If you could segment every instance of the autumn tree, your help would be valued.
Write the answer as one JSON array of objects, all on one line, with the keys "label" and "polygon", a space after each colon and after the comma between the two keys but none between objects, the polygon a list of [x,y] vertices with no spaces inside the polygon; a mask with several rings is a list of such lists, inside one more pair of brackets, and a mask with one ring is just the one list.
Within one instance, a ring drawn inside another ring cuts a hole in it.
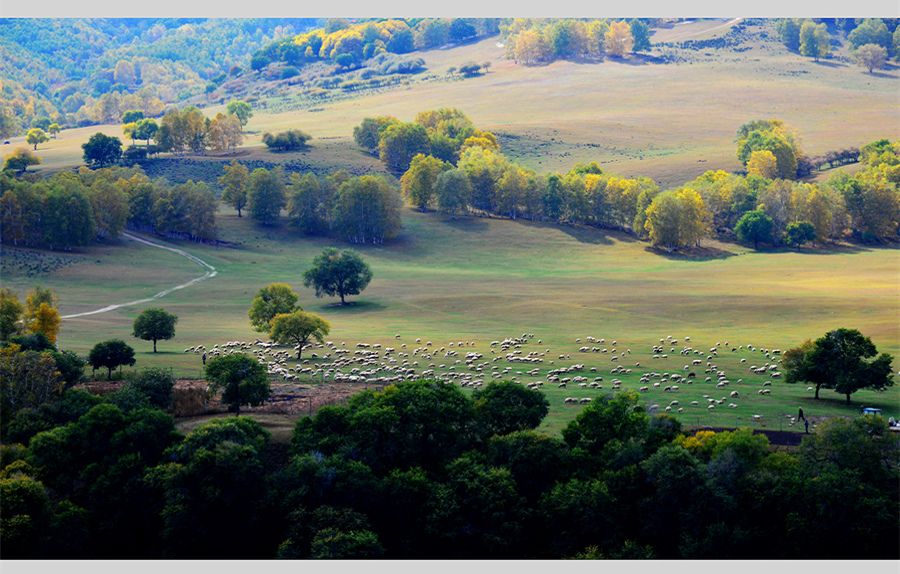
[{"label": "autumn tree", "polygon": [[622,57],[632,52],[634,45],[634,41],[629,24],[624,20],[617,22],[612,22],[609,29],[605,37],[604,45],[606,52],[610,55],[618,57]]},{"label": "autumn tree", "polygon": [[801,26],[800,33],[800,46],[799,48],[801,55],[811,57],[816,61],[830,53],[830,36],[824,23],[817,25],[811,21],[807,21]]},{"label": "autumn tree", "polygon": [[[64,391],[65,383],[50,352],[24,351],[16,343],[0,348],[0,414],[7,422],[19,411],[26,408],[36,409]],[[9,504],[9,500],[4,500],[5,507]]]},{"label": "autumn tree", "polygon": [[25,330],[32,333],[42,332],[51,342],[55,344],[61,321],[60,315],[57,309],[58,299],[53,290],[36,285],[34,290],[27,293],[23,318]]},{"label": "autumn tree", "polygon": [[43,130],[39,128],[33,128],[27,132],[26,139],[27,143],[32,144],[35,150],[39,144],[49,141],[49,139]]},{"label": "autumn tree", "polygon": [[303,309],[296,305],[299,296],[291,290],[291,286],[281,283],[273,283],[265,287],[260,288],[252,302],[249,312],[250,323],[257,332],[268,332],[271,328],[271,321],[277,314],[289,314]]},{"label": "autumn tree", "polygon": [[244,136],[239,119],[234,115],[226,115],[219,113],[210,122],[208,130],[209,143],[211,148],[218,151],[225,151],[230,150],[233,154],[236,150],[236,147],[242,144]]},{"label": "autumn tree", "polygon": [[873,70],[883,68],[888,58],[888,52],[884,47],[871,43],[860,46],[853,54],[856,63],[862,67],[868,68],[870,74]]},{"label": "autumn tree", "polygon": [[41,158],[33,154],[32,150],[23,147],[15,149],[10,155],[5,156],[2,171],[15,171],[21,174],[27,170],[28,166],[41,164]]},{"label": "autumn tree", "polygon": [[175,336],[175,326],[178,320],[177,316],[169,313],[160,308],[150,308],[141,312],[135,320],[133,326],[133,336],[140,339],[153,341],[153,352],[157,354],[157,340],[169,340]]},{"label": "autumn tree", "polygon": [[426,208],[432,201],[434,193],[434,184],[438,176],[452,166],[433,157],[419,154],[411,160],[410,167],[400,180],[402,192],[409,203],[424,212]]},{"label": "autumn tree", "polygon": [[684,188],[674,191],[661,193],[655,197],[646,211],[646,220],[645,227],[648,232],[652,244],[664,246],[668,253],[679,247],[699,244],[699,239],[706,234],[706,228],[704,214],[705,210],[700,195],[694,190],[690,188]]},{"label": "autumn tree", "polygon": [[245,354],[233,354],[211,358],[205,366],[204,373],[206,380],[210,382],[211,391],[215,393],[222,391],[221,401],[235,410],[236,417],[240,415],[240,409],[241,405],[259,406],[265,403],[271,393],[271,388],[268,378],[265,365],[259,363],[256,359]]},{"label": "autumn tree", "polygon": [[341,305],[346,305],[345,297],[358,294],[367,287],[373,276],[371,268],[354,249],[339,250],[330,246],[313,259],[312,266],[303,273],[305,287],[314,287],[317,297],[338,295],[341,299]]},{"label": "autumn tree", "polygon": [[53,139],[56,139],[57,134],[61,133],[61,128],[58,123],[53,123],[48,126],[48,131]]},{"label": "autumn tree", "polygon": [[284,184],[281,180],[281,173],[279,168],[268,170],[264,168],[257,168],[250,174],[248,182],[247,195],[248,200],[247,205],[250,215],[264,225],[270,225],[276,221],[281,211],[287,205],[287,197]]},{"label": "autumn tree", "polygon": [[313,340],[324,343],[324,337],[330,333],[330,323],[314,313],[306,313],[300,309],[288,314],[278,314],[271,321],[270,338],[278,344],[287,345],[293,344],[298,353],[296,358],[300,360],[303,347]]},{"label": "autumn tree", "polygon": [[242,217],[241,213],[241,209],[247,205],[247,188],[249,180],[249,172],[246,166],[234,159],[229,165],[223,166],[223,174],[218,180],[218,185],[223,188],[222,195],[222,201],[236,209],[239,217]]},{"label": "autumn tree", "polygon": [[146,141],[146,145],[149,146],[149,139],[155,139],[157,133],[160,128],[154,118],[146,118],[138,121],[135,128],[131,133],[131,134],[134,139]]},{"label": "autumn tree", "polygon": [[778,171],[777,160],[770,150],[760,150],[751,152],[750,158],[747,163],[747,172],[751,175],[758,175],[767,179],[772,179],[778,176]]}]

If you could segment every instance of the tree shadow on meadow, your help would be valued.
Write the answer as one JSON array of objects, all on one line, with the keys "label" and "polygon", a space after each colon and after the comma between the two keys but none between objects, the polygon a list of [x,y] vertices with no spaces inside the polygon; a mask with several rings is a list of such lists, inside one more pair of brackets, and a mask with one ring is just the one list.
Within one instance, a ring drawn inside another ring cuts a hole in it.
[{"label": "tree shadow on meadow", "polygon": [[736,253],[723,249],[717,247],[707,246],[684,248],[675,251],[669,252],[662,248],[649,245],[643,250],[648,253],[666,258],[666,259],[684,261],[704,261],[723,260],[737,255]]},{"label": "tree shadow on meadow", "polygon": [[346,305],[341,305],[340,300],[338,299],[333,302],[324,303],[319,305],[317,311],[321,311],[330,315],[340,315],[364,313],[375,312],[384,310],[387,307],[378,301],[370,300],[347,300]]}]

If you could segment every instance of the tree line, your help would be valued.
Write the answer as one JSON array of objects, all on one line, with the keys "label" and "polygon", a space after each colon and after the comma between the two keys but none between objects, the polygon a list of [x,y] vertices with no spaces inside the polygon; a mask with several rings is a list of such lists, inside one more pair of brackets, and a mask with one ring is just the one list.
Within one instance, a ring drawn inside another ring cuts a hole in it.
[{"label": "tree line", "polygon": [[77,172],[59,172],[47,179],[33,182],[11,178],[6,174],[0,174],[0,241],[17,245],[47,247],[51,249],[68,249],[88,245],[96,241],[114,241],[128,228],[197,240],[215,240],[216,234],[215,213],[218,207],[218,200],[211,187],[203,182],[171,185],[163,178],[151,181],[140,168],[117,167],[94,170],[82,166]]},{"label": "tree line", "polygon": [[529,65],[563,59],[609,56],[622,57],[634,52],[645,52],[651,49],[648,19],[619,20],[599,19],[568,19],[514,18],[503,20],[499,27],[500,35],[505,48],[506,57],[524,65]]},{"label": "tree line", "polygon": [[[881,418],[835,419],[821,424],[817,433],[804,438],[797,454],[770,451],[768,438],[748,430],[688,433],[669,415],[650,415],[636,392],[597,396],[555,437],[534,431],[549,411],[545,396],[508,381],[492,382],[467,396],[456,386],[428,380],[410,381],[354,395],[346,406],[327,406],[296,423],[286,458],[275,456],[270,433],[249,417],[216,418],[183,435],[165,411],[171,403],[172,376],[158,369],[144,371],[117,391],[101,397],[70,389],[4,419],[0,464],[0,488],[4,505],[1,534],[8,558],[179,559],[819,559],[894,559],[899,551],[897,448]],[[233,376],[243,357],[251,370],[261,367],[250,357],[236,353],[207,368],[207,379],[225,389],[256,375]]]},{"label": "tree line", "polygon": [[[783,243],[832,242],[849,235],[869,242],[896,237],[900,223],[900,143],[881,140],[864,145],[856,157],[867,165],[853,176],[839,171],[823,184],[793,181],[812,161],[804,154],[792,129],[780,120],[757,120],[740,126],[736,133],[737,157],[748,167],[745,175],[712,170],[675,189],[662,191],[647,177],[623,178],[605,172],[596,162],[576,165],[567,173],[538,174],[511,161],[502,154],[494,136],[488,132],[465,139],[458,148],[431,146],[431,141],[442,141],[445,121],[428,124],[423,117],[452,117],[453,126],[466,125],[465,129],[474,130],[463,113],[453,109],[420,113],[412,124],[395,123],[390,117],[366,118],[354,131],[355,140],[366,150],[376,146],[386,167],[402,167],[408,159],[408,168],[399,180],[406,202],[422,211],[433,210],[454,217],[461,213],[483,213],[507,217],[582,224],[628,231],[668,250],[697,245],[702,238],[745,228],[737,224],[748,212],[759,212],[772,222],[768,231],[740,236],[743,241]],[[787,236],[788,226],[801,223],[811,225],[815,233]]]},{"label": "tree line", "polygon": [[857,64],[868,69],[870,73],[875,69],[883,68],[890,58],[897,60],[900,56],[900,30],[896,19],[866,18],[846,18],[824,19],[784,18],[776,21],[776,29],[782,42],[789,50],[798,51],[801,55],[817,59],[829,55],[831,51],[832,37],[829,28],[837,35],[845,35],[850,48],[851,55]]}]

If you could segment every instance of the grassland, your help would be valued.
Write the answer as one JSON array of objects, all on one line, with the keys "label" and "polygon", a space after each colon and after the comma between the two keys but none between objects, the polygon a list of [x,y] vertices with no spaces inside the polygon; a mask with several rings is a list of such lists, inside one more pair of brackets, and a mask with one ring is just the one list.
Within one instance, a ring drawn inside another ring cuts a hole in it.
[{"label": "grassland", "polygon": [[[400,237],[380,247],[360,246],[376,277],[355,304],[342,308],[302,287],[300,274],[331,240],[303,237],[283,225],[263,227],[224,208],[217,217],[221,236],[231,247],[168,241],[216,267],[218,276],[152,303],[64,321],[59,345],[83,354],[98,341],[118,337],[136,347],[138,366],[165,365],[194,378],[199,374],[200,358],[181,352],[187,346],[256,339],[245,314],[257,289],[277,280],[294,286],[304,309],[324,316],[334,326],[329,340],[350,344],[361,341],[394,345],[396,333],[409,345],[418,337],[441,344],[468,339],[487,357],[491,340],[534,332],[529,351],[551,349],[541,371],[582,362],[609,380],[609,356],[577,353],[576,337],[614,338],[643,365],[623,380],[623,388],[637,388],[640,374],[649,370],[679,372],[685,362],[652,363],[650,348],[662,338],[690,336],[695,348],[707,351],[717,343],[785,349],[839,327],[858,328],[883,351],[900,354],[900,261],[896,248],[843,245],[815,249],[764,251],[710,241],[691,255],[666,256],[625,234],[582,227],[481,218],[450,219],[405,209]],[[676,65],[638,61],[562,62],[528,69],[501,58],[503,51],[492,38],[456,50],[434,50],[423,55],[431,72],[439,72],[466,60],[493,61],[489,73],[475,79],[412,82],[408,87],[322,104],[309,113],[291,96],[269,102],[270,111],[295,105],[297,112],[256,111],[244,157],[276,162],[296,159],[323,171],[336,166],[378,172],[381,165],[352,145],[351,131],[364,117],[387,114],[409,121],[421,109],[460,107],[479,127],[498,133],[508,156],[539,171],[567,171],[574,163],[597,160],[615,174],[652,176],[664,187],[681,184],[711,169],[737,169],[732,138],[736,127],[749,119],[778,117],[797,128],[810,155],[898,134],[896,68],[874,76],[841,61],[814,63],[765,41],[740,54],[713,50],[687,54],[691,59]],[[67,263],[30,267],[7,262],[42,257],[31,250],[3,250],[3,283],[22,293],[36,283],[56,289],[64,315],[143,298],[203,274],[199,266],[174,254],[124,240],[120,243],[53,257]],[[731,383],[743,397],[741,408],[698,413],[686,409],[685,422],[719,425],[748,424],[749,414],[763,414],[766,424],[777,425],[801,405],[809,415],[854,414],[861,403],[883,407],[887,416],[900,417],[900,387],[883,394],[860,392],[846,408],[841,397],[823,390],[824,401],[813,402],[805,388],[778,384],[768,400],[755,394],[761,382]],[[148,306],[161,306],[179,316],[176,339],[158,344],[161,352],[153,355],[151,343],[131,339],[132,321]],[[81,143],[98,127],[70,130],[38,149],[47,171],[79,164]],[[314,149],[297,155],[263,152],[257,139],[263,132],[299,127],[314,135]],[[547,388],[553,410],[542,428],[555,433],[581,408],[562,404],[563,397],[591,391]],[[716,363],[733,377],[760,353],[724,352]],[[663,407],[676,397],[651,390],[644,398]],[[714,393],[695,382],[688,403]],[[100,129],[117,136],[117,125]]]}]

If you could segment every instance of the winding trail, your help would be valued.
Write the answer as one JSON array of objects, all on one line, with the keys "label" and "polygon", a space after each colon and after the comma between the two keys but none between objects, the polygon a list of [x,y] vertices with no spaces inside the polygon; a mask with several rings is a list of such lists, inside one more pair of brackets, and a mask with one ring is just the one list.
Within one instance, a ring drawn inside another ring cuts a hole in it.
[{"label": "winding trail", "polygon": [[200,266],[206,273],[202,276],[194,279],[186,283],[175,286],[159,292],[152,297],[119,304],[110,305],[97,310],[81,313],[62,316],[61,319],[67,319],[97,314],[107,312],[119,308],[144,303],[158,299],[174,291],[186,288],[199,282],[217,276],[217,271],[215,268],[199,258],[180,249],[170,247],[149,241],[127,233],[123,233],[123,237],[154,247],[170,251],[187,258]]}]

